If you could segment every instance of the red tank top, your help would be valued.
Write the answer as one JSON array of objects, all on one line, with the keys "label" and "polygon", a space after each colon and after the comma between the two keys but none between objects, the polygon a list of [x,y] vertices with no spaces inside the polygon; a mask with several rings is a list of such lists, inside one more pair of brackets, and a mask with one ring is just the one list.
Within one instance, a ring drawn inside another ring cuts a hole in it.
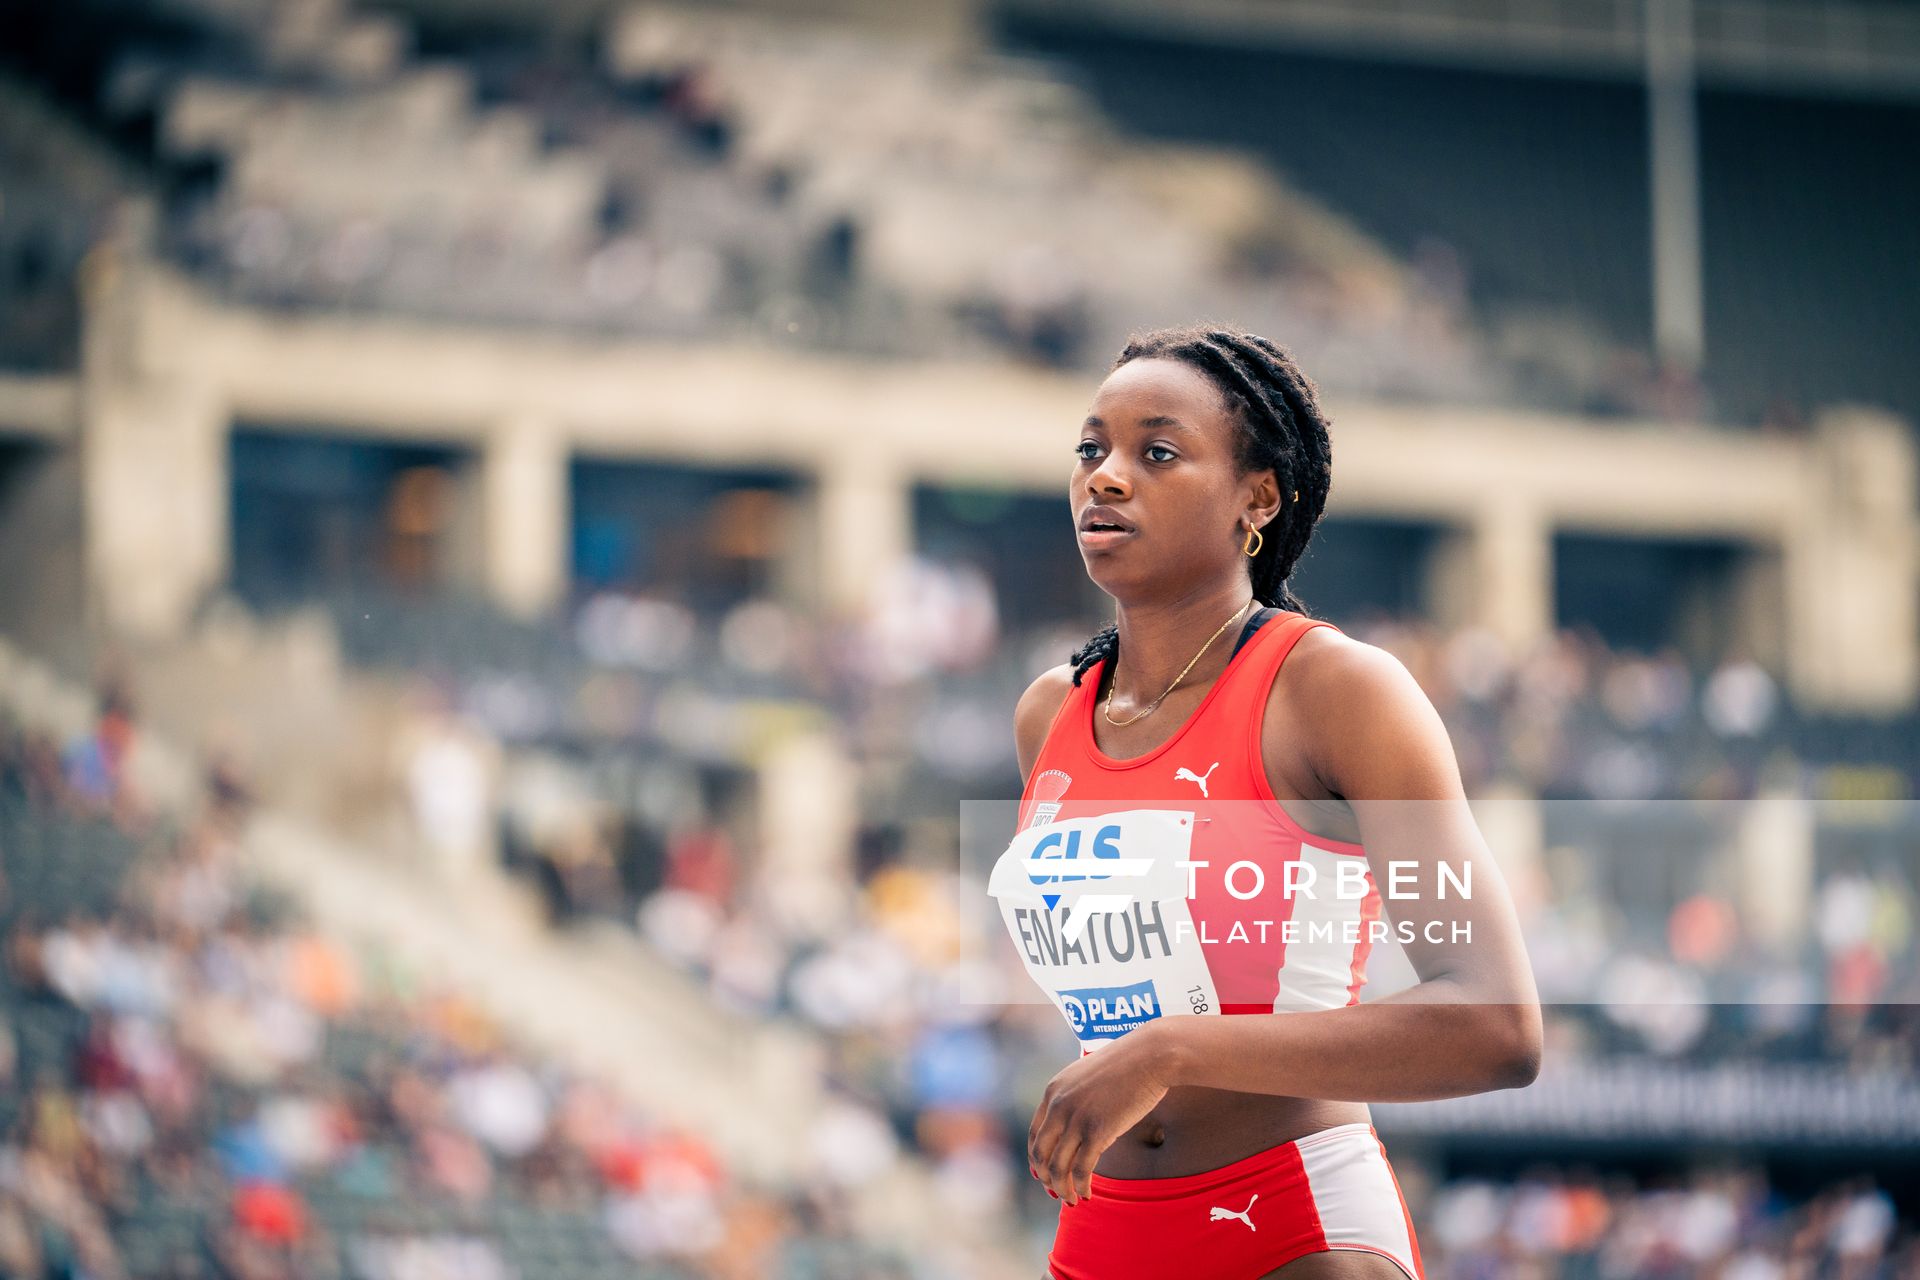
[{"label": "red tank top", "polygon": [[1066,1017],[1086,1052],[1155,1017],[1186,1014],[1267,1013],[1357,1004],[1370,949],[1383,937],[1378,893],[1362,845],[1309,834],[1289,817],[1268,784],[1262,756],[1262,723],[1270,686],[1290,650],[1309,628],[1332,624],[1281,610],[1238,649],[1194,712],[1165,743],[1135,758],[1114,760],[1096,746],[1093,727],[1104,660],[1088,669],[1056,714],[1022,795],[1018,833],[994,867],[990,888],[1028,973]]}]

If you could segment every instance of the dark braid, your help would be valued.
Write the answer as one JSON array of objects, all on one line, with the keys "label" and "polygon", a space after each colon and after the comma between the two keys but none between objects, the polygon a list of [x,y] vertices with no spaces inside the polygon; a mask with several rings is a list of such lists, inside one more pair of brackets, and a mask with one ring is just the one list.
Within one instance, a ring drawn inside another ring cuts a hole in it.
[{"label": "dark braid", "polygon": [[[1328,420],[1319,405],[1316,388],[1283,348],[1265,338],[1202,325],[1157,330],[1133,336],[1110,367],[1109,373],[1133,360],[1152,357],[1181,360],[1208,376],[1228,399],[1240,424],[1235,461],[1242,474],[1267,467],[1274,470],[1282,497],[1280,512],[1261,531],[1264,540],[1249,569],[1254,597],[1259,603],[1306,614],[1305,606],[1293,593],[1288,582],[1325,508],[1331,484],[1331,447]],[[1118,658],[1118,624],[1110,624],[1070,656],[1075,686],[1096,662]]]}]

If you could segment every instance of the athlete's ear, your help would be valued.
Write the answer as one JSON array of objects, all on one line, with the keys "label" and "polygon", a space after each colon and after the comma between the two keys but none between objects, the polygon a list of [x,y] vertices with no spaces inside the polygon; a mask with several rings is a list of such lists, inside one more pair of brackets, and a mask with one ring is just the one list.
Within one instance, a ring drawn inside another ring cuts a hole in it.
[{"label": "athlete's ear", "polygon": [[1247,523],[1263,530],[1277,514],[1282,506],[1276,474],[1272,468],[1262,468],[1248,474],[1243,483],[1242,502],[1239,517],[1243,526]]}]

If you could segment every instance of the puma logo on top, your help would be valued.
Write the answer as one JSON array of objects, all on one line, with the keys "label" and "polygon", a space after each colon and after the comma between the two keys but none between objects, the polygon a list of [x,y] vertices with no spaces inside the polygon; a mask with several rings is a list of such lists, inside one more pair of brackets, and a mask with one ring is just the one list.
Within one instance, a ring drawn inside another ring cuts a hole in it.
[{"label": "puma logo on top", "polygon": [[1235,1211],[1220,1207],[1211,1207],[1210,1212],[1210,1222],[1216,1222],[1232,1219],[1240,1220],[1248,1226],[1249,1230],[1257,1230],[1251,1221],[1250,1214],[1252,1208],[1258,1197],[1257,1192],[1249,1202],[1245,1210]]},{"label": "puma logo on top", "polygon": [[1215,761],[1203,774],[1197,775],[1183,765],[1176,770],[1175,781],[1190,780],[1200,787],[1203,797],[1208,797],[1208,779],[1213,771],[1218,767],[1219,762]]}]

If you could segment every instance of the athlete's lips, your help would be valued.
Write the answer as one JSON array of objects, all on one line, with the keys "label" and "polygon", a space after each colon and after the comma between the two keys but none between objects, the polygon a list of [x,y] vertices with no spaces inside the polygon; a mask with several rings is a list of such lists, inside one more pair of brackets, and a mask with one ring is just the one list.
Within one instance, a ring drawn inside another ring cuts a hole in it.
[{"label": "athlete's lips", "polygon": [[1100,505],[1092,505],[1081,511],[1078,523],[1079,538],[1082,545],[1091,548],[1105,547],[1123,540],[1137,531],[1134,525],[1111,507]]},{"label": "athlete's lips", "polygon": [[1133,520],[1129,520],[1110,507],[1090,507],[1081,513],[1081,521],[1078,526],[1082,533],[1100,533],[1112,530],[1123,533],[1133,533]]}]

